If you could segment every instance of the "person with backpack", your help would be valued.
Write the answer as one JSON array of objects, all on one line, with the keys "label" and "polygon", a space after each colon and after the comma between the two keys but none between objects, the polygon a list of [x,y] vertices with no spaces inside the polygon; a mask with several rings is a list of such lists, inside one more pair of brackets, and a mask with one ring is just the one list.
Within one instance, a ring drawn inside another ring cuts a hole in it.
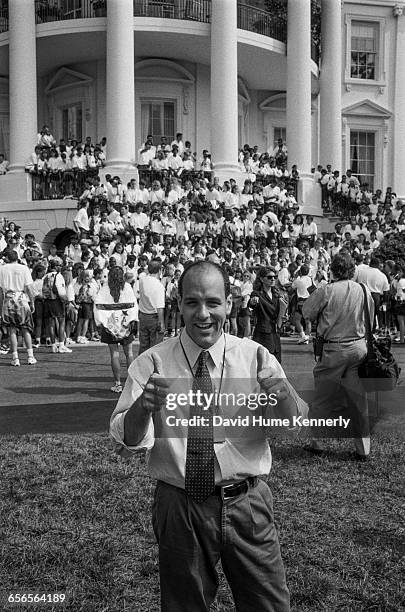
[{"label": "person with backpack", "polygon": [[[61,273],[62,261],[59,257],[49,261],[49,266],[48,271],[43,280],[42,293],[44,301],[44,316],[47,329],[47,335],[51,340],[51,351],[54,353],[70,353],[73,351],[65,345],[65,313],[66,291],[65,280]],[[58,340],[55,341],[57,333]],[[56,321],[57,323],[57,332],[56,331]]]}]

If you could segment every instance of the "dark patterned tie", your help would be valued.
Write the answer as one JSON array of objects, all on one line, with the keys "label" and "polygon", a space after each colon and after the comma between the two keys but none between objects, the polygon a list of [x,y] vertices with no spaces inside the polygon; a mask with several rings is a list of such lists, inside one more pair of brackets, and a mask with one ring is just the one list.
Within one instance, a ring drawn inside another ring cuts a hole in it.
[{"label": "dark patterned tie", "polygon": [[[192,499],[199,503],[203,502],[213,491],[215,487],[214,456],[214,437],[212,415],[211,411],[203,410],[204,405],[195,405],[190,407],[190,417],[197,416],[203,416],[209,424],[205,426],[188,427],[187,450],[185,472],[185,490]],[[193,384],[193,391],[199,391],[209,394],[213,392],[213,388],[211,379],[207,365],[208,351],[201,351],[199,358]]]}]

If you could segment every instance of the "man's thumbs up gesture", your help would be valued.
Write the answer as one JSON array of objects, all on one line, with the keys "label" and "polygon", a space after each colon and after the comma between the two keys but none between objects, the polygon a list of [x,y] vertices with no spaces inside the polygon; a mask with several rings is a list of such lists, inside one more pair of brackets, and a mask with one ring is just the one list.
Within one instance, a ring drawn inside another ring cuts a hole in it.
[{"label": "man's thumbs up gesture", "polygon": [[148,412],[157,412],[163,407],[166,399],[167,391],[169,387],[169,383],[163,375],[163,365],[161,357],[157,353],[152,353],[153,371],[144,389],[142,396],[142,408]]}]

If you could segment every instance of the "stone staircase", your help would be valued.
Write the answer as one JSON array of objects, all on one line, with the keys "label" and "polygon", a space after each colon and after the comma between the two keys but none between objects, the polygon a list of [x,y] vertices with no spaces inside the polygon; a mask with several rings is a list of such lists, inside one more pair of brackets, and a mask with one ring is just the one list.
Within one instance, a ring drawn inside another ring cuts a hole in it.
[{"label": "stone staircase", "polygon": [[345,224],[346,222],[342,220],[342,218],[333,214],[332,212],[324,212],[322,217],[318,217],[316,220],[318,227],[319,233],[333,233],[335,230],[335,224],[340,223]]}]

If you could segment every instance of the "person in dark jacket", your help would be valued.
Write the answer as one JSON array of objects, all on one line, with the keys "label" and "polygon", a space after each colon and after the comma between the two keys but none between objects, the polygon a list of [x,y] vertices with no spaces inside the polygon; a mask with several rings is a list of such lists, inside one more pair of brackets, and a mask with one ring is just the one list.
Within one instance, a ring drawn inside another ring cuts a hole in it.
[{"label": "person in dark jacket", "polygon": [[257,273],[252,292],[248,305],[253,311],[256,323],[252,339],[265,347],[281,364],[281,346],[279,330],[280,316],[280,292],[276,286],[277,276],[277,272],[272,266],[260,267]]}]

